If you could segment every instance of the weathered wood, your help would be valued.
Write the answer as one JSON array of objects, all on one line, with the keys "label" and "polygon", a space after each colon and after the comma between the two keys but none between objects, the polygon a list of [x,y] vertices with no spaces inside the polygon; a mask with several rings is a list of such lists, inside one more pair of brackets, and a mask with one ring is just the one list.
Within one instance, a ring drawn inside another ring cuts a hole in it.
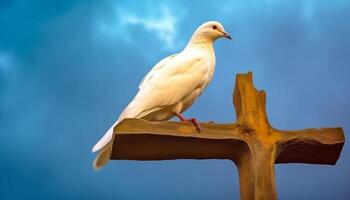
[{"label": "weathered wood", "polygon": [[233,98],[237,117],[237,122],[230,124],[200,123],[203,129],[199,134],[191,123],[179,122],[152,122],[135,119],[126,119],[116,126],[114,130],[113,147],[111,159],[140,160],[198,159],[230,159],[235,163],[239,170],[241,199],[266,199],[271,200],[276,199],[274,163],[281,163],[335,164],[339,157],[344,143],[344,134],[342,128],[330,128],[287,131],[275,129],[269,123],[266,113],[266,92],[255,89],[252,80],[252,73],[237,75]]}]

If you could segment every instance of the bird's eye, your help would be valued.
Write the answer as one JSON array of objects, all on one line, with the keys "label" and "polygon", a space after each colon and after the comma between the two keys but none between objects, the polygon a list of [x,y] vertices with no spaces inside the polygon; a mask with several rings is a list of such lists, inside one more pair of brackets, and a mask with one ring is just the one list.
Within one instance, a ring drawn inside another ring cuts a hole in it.
[{"label": "bird's eye", "polygon": [[215,25],[211,27],[214,29],[217,29],[217,26]]}]

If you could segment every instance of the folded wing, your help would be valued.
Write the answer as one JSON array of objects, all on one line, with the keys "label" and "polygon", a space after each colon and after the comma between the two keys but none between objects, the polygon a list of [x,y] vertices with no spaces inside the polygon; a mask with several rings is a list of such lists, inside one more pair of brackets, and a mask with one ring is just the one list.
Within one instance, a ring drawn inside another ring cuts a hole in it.
[{"label": "folded wing", "polygon": [[206,69],[208,69],[206,61],[207,59],[197,56],[186,56],[180,54],[174,55],[160,61],[146,76],[139,86],[139,91],[132,101],[121,114],[116,122],[94,147],[93,152],[97,151],[109,143],[113,135],[113,127],[125,118],[141,118],[146,115],[177,103],[189,95],[190,93],[201,85],[206,83],[207,73]]}]

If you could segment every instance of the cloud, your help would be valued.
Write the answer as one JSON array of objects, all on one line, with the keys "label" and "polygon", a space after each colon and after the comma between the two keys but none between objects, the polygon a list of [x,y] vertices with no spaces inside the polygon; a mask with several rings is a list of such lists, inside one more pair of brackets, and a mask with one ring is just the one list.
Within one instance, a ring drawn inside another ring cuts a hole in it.
[{"label": "cloud", "polygon": [[117,36],[127,42],[131,42],[132,40],[129,36],[130,30],[134,27],[140,27],[151,34],[156,35],[157,39],[164,44],[164,49],[174,49],[176,46],[174,42],[178,33],[176,27],[179,20],[179,16],[176,16],[172,10],[166,5],[161,5],[156,9],[139,9],[127,8],[117,4],[116,9],[117,20],[113,19],[112,22],[105,19],[98,21],[97,26],[99,32],[105,34],[110,35]]},{"label": "cloud", "polygon": [[176,26],[178,19],[173,13],[168,6],[163,5],[158,9],[153,10],[156,14],[157,17],[153,17],[149,12],[144,15],[138,13],[134,13],[128,10],[123,9],[119,8],[118,11],[118,19],[120,23],[123,27],[127,28],[131,26],[141,26],[146,30],[156,35],[160,41],[164,42],[166,48],[173,49],[175,45],[175,39],[177,35]]}]

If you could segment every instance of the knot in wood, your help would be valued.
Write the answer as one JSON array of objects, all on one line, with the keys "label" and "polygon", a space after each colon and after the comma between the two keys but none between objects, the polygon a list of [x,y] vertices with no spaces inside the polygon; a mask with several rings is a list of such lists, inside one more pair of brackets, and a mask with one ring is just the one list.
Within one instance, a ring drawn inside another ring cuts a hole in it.
[{"label": "knot in wood", "polygon": [[240,132],[241,134],[242,132],[243,136],[248,137],[250,137],[254,135],[255,134],[255,130],[254,129],[249,127],[248,125],[244,124],[240,124],[238,125]]}]

